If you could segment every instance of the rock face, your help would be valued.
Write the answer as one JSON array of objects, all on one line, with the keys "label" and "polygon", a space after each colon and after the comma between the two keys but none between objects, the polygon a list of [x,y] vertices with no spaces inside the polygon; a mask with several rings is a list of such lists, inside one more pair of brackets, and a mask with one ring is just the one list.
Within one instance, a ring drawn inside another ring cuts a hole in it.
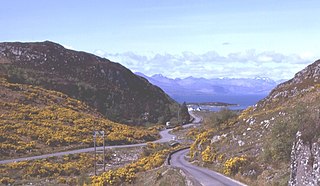
[{"label": "rock face", "polygon": [[320,139],[319,137],[318,141],[310,144],[310,142],[305,142],[300,138],[301,134],[299,131],[297,134],[297,140],[293,146],[291,156],[291,163],[290,167],[291,169],[291,173],[289,183],[290,186],[297,186],[304,185],[313,186],[320,185]]},{"label": "rock face", "polygon": [[162,122],[171,118],[173,109],[177,104],[159,88],[151,84],[145,79],[136,75],[121,65],[88,53],[69,50],[58,44],[47,41],[46,42],[26,43],[15,42],[13,43],[0,43],[0,75],[5,76],[10,82],[14,82],[41,86],[45,88],[62,92],[72,97],[85,102],[110,119],[119,122],[137,124],[148,122]]}]

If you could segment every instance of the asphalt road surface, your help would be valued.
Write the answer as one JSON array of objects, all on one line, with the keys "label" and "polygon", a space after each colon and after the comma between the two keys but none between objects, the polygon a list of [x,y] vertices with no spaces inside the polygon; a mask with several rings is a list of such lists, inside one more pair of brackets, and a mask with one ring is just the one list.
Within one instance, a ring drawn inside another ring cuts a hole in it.
[{"label": "asphalt road surface", "polygon": [[205,168],[196,166],[185,160],[185,157],[189,151],[189,149],[185,149],[172,154],[170,163],[172,166],[180,168],[186,172],[187,176],[192,178],[202,185],[205,186],[243,186],[245,185],[237,181],[227,177],[221,174]]}]

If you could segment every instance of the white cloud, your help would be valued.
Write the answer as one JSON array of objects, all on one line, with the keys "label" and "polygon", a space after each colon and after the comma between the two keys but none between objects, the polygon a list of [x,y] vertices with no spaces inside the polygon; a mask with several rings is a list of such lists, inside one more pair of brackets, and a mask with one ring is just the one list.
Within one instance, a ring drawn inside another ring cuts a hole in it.
[{"label": "white cloud", "polygon": [[310,60],[311,59],[315,56],[312,52],[308,51],[305,51],[301,53],[300,52],[299,57],[306,60]]},{"label": "white cloud", "polygon": [[272,51],[258,52],[254,50],[249,50],[244,52],[230,53],[224,57],[213,50],[203,54],[195,54],[191,52],[183,52],[181,55],[163,54],[141,55],[130,52],[112,54],[98,50],[95,53],[100,56],[105,57],[113,61],[118,62],[135,72],[141,72],[147,75],[162,74],[168,77],[175,78],[181,78],[189,76],[211,78],[226,77],[241,78],[268,77],[275,80],[286,79],[292,78],[296,72],[302,69],[317,59],[310,53],[305,53],[298,55],[293,54],[289,55],[278,53]]},{"label": "white cloud", "polygon": [[75,50],[75,48],[69,45],[62,45],[64,48],[72,50]]},{"label": "white cloud", "polygon": [[104,51],[100,50],[95,50],[94,53],[99,56],[102,56],[106,53]]}]

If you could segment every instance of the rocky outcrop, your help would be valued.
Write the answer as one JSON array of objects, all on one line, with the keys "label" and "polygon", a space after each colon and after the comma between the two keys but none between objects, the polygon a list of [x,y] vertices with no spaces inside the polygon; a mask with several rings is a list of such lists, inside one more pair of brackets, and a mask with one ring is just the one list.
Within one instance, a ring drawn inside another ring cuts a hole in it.
[{"label": "rocky outcrop", "polygon": [[289,183],[290,186],[297,186],[304,185],[313,186],[320,185],[320,139],[319,137],[317,142],[306,142],[301,139],[301,132],[298,132],[295,144],[293,146],[291,154],[291,165],[290,163],[291,173]]},{"label": "rocky outcrop", "polygon": [[320,84],[320,60],[318,60],[313,63],[302,70],[295,74],[294,78],[286,82],[280,84],[274,89],[271,92],[267,97],[262,100],[257,104],[258,108],[273,107],[273,105],[277,104],[281,104],[289,99],[293,99],[296,97],[300,96],[309,92],[315,89],[315,85],[316,86]]}]

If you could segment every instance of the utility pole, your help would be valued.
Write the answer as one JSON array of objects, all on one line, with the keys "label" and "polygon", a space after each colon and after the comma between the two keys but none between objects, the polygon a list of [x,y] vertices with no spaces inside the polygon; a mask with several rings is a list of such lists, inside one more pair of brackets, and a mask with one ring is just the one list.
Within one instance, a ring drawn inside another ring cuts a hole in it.
[{"label": "utility pole", "polygon": [[[94,136],[94,171],[96,176],[97,174],[97,166],[102,165],[103,165],[103,169],[104,173],[106,169],[105,162],[105,132],[103,131],[94,131],[93,138]],[[101,151],[101,147],[98,147],[97,149],[97,137],[98,137],[102,138],[103,144],[102,149]],[[97,155],[98,153],[102,153],[103,155],[102,162],[99,162],[97,159]]]},{"label": "utility pole", "polygon": [[180,106],[179,104],[178,115],[178,125],[180,125]]}]

